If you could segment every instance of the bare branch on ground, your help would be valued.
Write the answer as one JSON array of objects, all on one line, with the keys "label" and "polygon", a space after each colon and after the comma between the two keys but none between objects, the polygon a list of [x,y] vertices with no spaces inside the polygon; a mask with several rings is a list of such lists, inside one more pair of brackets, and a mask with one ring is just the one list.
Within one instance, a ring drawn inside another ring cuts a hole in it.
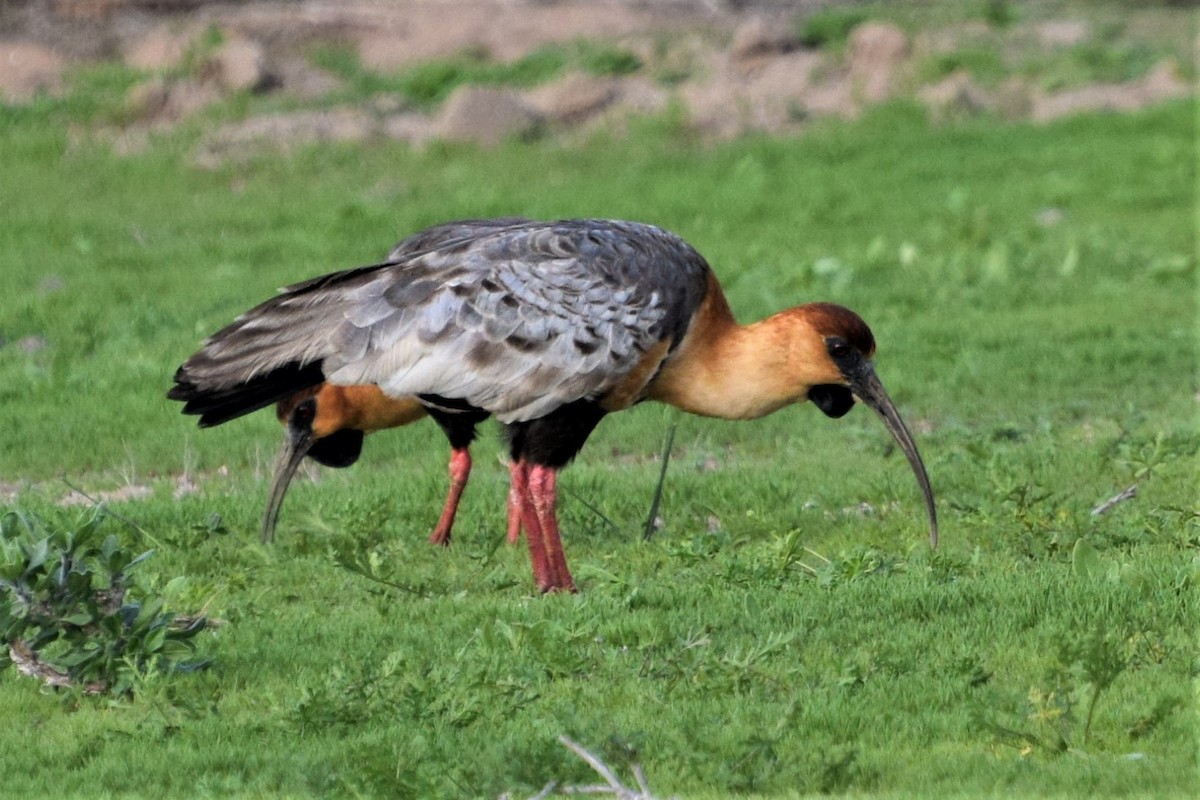
[{"label": "bare branch on ground", "polygon": [[1135,484],[1130,486],[1118,494],[1106,500],[1095,507],[1090,512],[1092,516],[1098,516],[1107,512],[1120,503],[1134,498],[1137,494],[1137,485]]}]

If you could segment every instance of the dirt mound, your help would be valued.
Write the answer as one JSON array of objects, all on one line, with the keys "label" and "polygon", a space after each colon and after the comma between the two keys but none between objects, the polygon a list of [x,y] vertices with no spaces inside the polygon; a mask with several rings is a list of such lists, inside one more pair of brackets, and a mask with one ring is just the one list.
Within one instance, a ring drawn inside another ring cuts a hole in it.
[{"label": "dirt mound", "polygon": [[56,51],[37,43],[28,41],[0,41],[0,97],[12,102],[27,102],[41,92],[55,94],[61,91],[64,85],[63,75],[64,61]]}]

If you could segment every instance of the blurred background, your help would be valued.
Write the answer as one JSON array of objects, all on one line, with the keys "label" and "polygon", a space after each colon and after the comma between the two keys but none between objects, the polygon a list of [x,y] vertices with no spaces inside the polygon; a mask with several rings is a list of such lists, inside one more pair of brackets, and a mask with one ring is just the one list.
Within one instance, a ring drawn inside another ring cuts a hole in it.
[{"label": "blurred background", "polygon": [[[206,130],[193,149],[196,165],[215,167],[260,146],[388,138],[423,144],[433,139],[495,142],[618,128],[634,117],[671,113],[699,136],[721,139],[752,132],[793,133],[821,118],[855,118],[873,104],[905,97],[928,108],[936,118],[993,114],[1003,118],[1043,121],[1090,110],[1130,111],[1187,94],[1195,74],[1193,3],[1176,0],[1109,2],[986,0],[919,2],[655,0],[347,0],[343,2],[156,0],[6,0],[0,4],[0,100],[17,104],[70,91],[72,76],[98,64],[112,65],[120,103],[82,135],[105,138],[122,152],[138,152],[150,134],[201,119]],[[210,111],[232,96],[243,98],[236,120]]]}]

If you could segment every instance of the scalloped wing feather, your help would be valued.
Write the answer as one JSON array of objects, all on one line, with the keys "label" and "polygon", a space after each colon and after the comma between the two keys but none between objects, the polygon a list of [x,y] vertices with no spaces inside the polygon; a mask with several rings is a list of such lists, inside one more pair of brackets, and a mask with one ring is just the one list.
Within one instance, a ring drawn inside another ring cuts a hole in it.
[{"label": "scalloped wing feather", "polygon": [[377,384],[389,395],[433,394],[457,398],[493,413],[505,422],[534,419],[576,399],[599,399],[618,385],[652,347],[664,341],[679,342],[704,295],[708,270],[703,258],[676,236],[649,225],[603,220],[574,220],[545,223],[510,218],[445,224],[410,236],[393,249],[394,262],[323,276],[290,286],[216,334],[180,370],[193,386],[226,388],[288,366],[319,363],[326,379],[339,384]]}]

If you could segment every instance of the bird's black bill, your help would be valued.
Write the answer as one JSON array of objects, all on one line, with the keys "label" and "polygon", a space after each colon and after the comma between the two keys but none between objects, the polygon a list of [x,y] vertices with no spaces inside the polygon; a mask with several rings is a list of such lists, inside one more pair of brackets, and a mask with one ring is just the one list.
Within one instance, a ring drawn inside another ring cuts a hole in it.
[{"label": "bird's black bill", "polygon": [[846,376],[850,382],[850,388],[857,397],[878,413],[904,452],[915,474],[924,496],[929,518],[931,547],[936,548],[938,543],[938,523],[933,491],[924,465],[915,442],[870,364],[865,358]]},{"label": "bird's black bill", "polygon": [[289,426],[285,431],[285,438],[276,459],[267,505],[261,528],[261,540],[265,543],[272,542],[283,500],[296,471],[314,442],[311,432],[298,430]]}]

